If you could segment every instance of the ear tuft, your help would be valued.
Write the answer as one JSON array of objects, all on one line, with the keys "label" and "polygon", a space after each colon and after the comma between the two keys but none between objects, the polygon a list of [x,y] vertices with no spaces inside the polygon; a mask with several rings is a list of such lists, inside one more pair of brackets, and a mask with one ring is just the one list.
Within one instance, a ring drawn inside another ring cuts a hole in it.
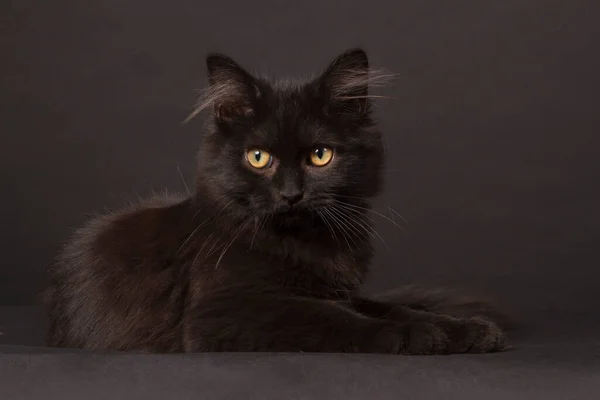
[{"label": "ear tuft", "polygon": [[209,86],[201,91],[201,95],[193,111],[185,122],[190,120],[202,111],[208,108],[213,108],[215,118],[221,122],[230,123],[238,122],[253,116],[256,110],[256,102],[261,96],[260,90],[254,77],[229,57],[218,53],[212,53],[207,56],[206,60]]},{"label": "ear tuft", "polygon": [[372,99],[379,96],[369,95],[369,87],[385,86],[394,76],[383,71],[369,68],[369,61],[366,52],[361,49],[351,49],[341,54],[333,61],[320,78],[322,94],[326,96],[328,113],[337,113],[347,116],[353,116],[358,117],[370,114]]}]

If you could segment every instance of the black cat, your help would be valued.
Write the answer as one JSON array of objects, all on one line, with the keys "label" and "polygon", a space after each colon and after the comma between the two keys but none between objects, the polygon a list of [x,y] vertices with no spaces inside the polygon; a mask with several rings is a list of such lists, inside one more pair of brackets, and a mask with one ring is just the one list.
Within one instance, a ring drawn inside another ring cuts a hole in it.
[{"label": "black cat", "polygon": [[209,85],[195,113],[207,108],[214,110],[213,124],[202,140],[195,194],[189,198],[150,202],[93,220],[76,232],[52,268],[52,284],[47,293],[51,325],[48,343],[52,346],[160,352],[242,351],[364,352],[402,354],[438,354],[497,351],[506,348],[504,332],[490,319],[494,312],[483,303],[407,290],[383,300],[366,299],[357,294],[373,254],[369,239],[375,235],[367,214],[372,198],[380,191],[383,160],[382,138],[372,117],[368,87],[383,77],[370,70],[365,52],[357,48],[338,56],[322,75],[306,83],[274,82],[253,76],[228,57],[214,53],[207,57]]}]

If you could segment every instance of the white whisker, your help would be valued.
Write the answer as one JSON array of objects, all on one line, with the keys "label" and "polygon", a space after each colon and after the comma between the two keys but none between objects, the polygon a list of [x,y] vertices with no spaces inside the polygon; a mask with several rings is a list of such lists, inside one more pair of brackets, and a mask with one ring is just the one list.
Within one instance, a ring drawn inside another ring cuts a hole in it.
[{"label": "white whisker", "polygon": [[[328,209],[323,209],[324,212],[329,215],[332,220],[334,223],[339,229],[342,234],[342,236],[347,244],[349,249],[349,250],[353,250],[348,240],[348,238],[346,230],[341,224],[338,218]],[[355,245],[357,244],[354,241]]]},{"label": "white whisker", "polygon": [[[365,218],[370,219],[370,217],[362,212],[356,210],[348,209],[345,211],[354,213],[354,216],[346,214],[348,218],[353,218],[360,227],[373,238],[377,238],[381,241],[385,248],[389,251],[387,244],[383,238],[374,227],[369,224],[365,221],[361,221],[358,216]],[[343,212],[340,209],[339,212]]]},{"label": "white whisker", "polygon": [[230,247],[235,241],[239,235],[245,228],[249,220],[246,220],[237,230],[230,241],[223,249],[215,265],[214,269],[216,270],[225,254]]},{"label": "white whisker", "polygon": [[331,235],[338,244],[339,247],[339,242],[336,235],[334,230],[330,223],[327,219],[326,215],[325,215],[320,211],[317,209],[316,211],[318,215],[319,215],[321,219],[325,224]]},{"label": "white whisker", "polygon": [[[350,235],[350,233],[353,233],[355,237],[357,235],[356,234],[352,229],[346,222],[345,220],[335,213],[333,208],[328,208],[328,209],[331,213],[332,218],[336,219],[340,222],[340,227],[343,231],[346,236],[354,243],[354,246],[358,246],[358,245]],[[349,244],[348,246],[351,250],[352,249]]]},{"label": "white whisker", "polygon": [[181,178],[183,184],[186,190],[188,195],[192,194],[191,193],[189,189],[182,173],[179,166],[177,166],[177,169]]},{"label": "white whisker", "polygon": [[369,208],[364,207],[352,204],[338,200],[334,200],[335,202],[341,206],[351,208],[358,210],[363,210],[363,211],[372,213],[381,217],[390,222],[395,226],[402,230],[402,231],[406,233],[406,230],[395,221],[388,217],[376,211]]}]

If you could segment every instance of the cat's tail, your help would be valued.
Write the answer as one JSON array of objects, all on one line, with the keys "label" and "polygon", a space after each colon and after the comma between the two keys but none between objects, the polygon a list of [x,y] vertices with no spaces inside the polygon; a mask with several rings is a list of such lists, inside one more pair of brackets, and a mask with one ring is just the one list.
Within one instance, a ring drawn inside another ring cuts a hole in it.
[{"label": "cat's tail", "polygon": [[429,289],[417,286],[405,286],[372,297],[373,299],[401,305],[418,310],[460,318],[481,317],[493,321],[505,330],[511,330],[517,327],[516,323],[505,310],[495,304],[491,300],[467,295],[457,290],[441,288]]}]

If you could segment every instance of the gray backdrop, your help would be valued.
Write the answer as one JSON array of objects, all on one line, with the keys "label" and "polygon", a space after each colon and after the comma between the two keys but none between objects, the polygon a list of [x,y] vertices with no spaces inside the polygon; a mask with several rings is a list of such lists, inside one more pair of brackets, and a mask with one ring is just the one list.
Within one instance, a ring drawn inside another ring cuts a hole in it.
[{"label": "gray backdrop", "polygon": [[380,102],[378,113],[388,141],[387,189],[376,209],[402,223],[387,207],[391,207],[411,222],[406,234],[381,218],[378,227],[390,250],[381,245],[367,289],[380,291],[405,283],[443,284],[491,294],[525,310],[568,310],[591,314],[600,303],[596,288],[600,277],[597,244],[600,238],[599,183],[600,114],[598,110],[600,85],[600,1],[522,0],[487,1],[475,0],[304,1],[97,0],[4,0],[0,25],[0,114],[2,167],[0,305],[32,304],[48,279],[45,271],[63,240],[90,215],[156,191],[185,191],[181,176],[191,186],[202,119],[180,126],[195,100],[195,90],[204,84],[204,55],[209,51],[223,51],[244,65],[276,74],[306,75],[320,70],[338,53],[350,46],[364,46],[374,63],[399,74],[397,82],[384,93],[396,98]]}]

